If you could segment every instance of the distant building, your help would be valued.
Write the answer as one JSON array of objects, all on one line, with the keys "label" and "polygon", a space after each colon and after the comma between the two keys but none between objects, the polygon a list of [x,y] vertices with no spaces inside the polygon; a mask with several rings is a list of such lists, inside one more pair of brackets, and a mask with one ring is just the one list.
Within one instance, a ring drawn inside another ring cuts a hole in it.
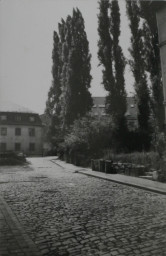
[{"label": "distant building", "polygon": [[[127,97],[127,110],[125,115],[126,117],[128,126],[130,130],[134,130],[138,127],[137,114],[137,108],[136,104],[135,99],[134,97]],[[93,104],[94,104],[92,108],[91,114],[97,117],[103,117],[103,118],[107,116],[106,112],[105,111],[105,97],[93,97]]]},{"label": "distant building", "polygon": [[40,118],[38,114],[31,111],[30,110],[12,103],[0,102],[0,152],[9,151],[22,152],[28,155],[41,155],[43,150],[43,140],[42,123]]}]

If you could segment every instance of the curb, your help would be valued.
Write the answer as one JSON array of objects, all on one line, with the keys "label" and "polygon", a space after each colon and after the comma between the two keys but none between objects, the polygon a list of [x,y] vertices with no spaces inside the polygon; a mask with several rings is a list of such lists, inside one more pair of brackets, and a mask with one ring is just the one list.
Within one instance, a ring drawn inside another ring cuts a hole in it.
[{"label": "curb", "polygon": [[[76,166],[75,167],[75,171],[73,167],[73,172],[77,171],[75,172],[88,176],[96,178],[105,180],[128,186],[133,187],[144,190],[159,194],[166,195],[166,191],[165,191],[151,187],[146,186],[138,184],[131,183],[124,181],[123,181],[112,179],[108,177],[102,177],[94,174],[88,173],[86,173],[82,171],[83,169],[86,170],[86,168],[81,168],[81,166],[79,170]],[[62,165],[58,163],[55,162],[57,161],[50,161],[57,165],[61,167],[62,169],[66,169],[67,168]]]},{"label": "curb", "polygon": [[83,171],[78,171],[78,173],[88,176],[97,178],[113,182],[120,184],[125,185],[132,187],[133,187],[144,190],[160,194],[165,195],[166,195],[166,191],[164,191],[156,189],[149,187],[145,187],[145,186],[132,183],[130,183],[122,181],[116,180],[109,178],[98,176],[94,174],[87,173],[81,172]]},{"label": "curb", "polygon": [[0,210],[5,217],[7,223],[11,229],[11,232],[16,239],[20,248],[25,255],[28,256],[41,256],[41,254],[37,248],[35,244],[26,233],[25,231],[9,206],[6,202],[1,196],[0,199]]}]

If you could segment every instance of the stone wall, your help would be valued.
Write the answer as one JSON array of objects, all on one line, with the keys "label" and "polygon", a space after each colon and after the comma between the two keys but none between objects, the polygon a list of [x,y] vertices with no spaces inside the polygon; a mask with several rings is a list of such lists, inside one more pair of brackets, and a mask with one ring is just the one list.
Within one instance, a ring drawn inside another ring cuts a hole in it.
[{"label": "stone wall", "polygon": [[132,164],[130,163],[114,163],[113,161],[109,160],[97,159],[97,160],[92,159],[91,162],[91,167],[93,171],[106,172],[104,173],[113,174],[123,174],[131,176],[133,176],[137,177],[145,175],[145,173],[147,170],[147,168],[145,166]]}]

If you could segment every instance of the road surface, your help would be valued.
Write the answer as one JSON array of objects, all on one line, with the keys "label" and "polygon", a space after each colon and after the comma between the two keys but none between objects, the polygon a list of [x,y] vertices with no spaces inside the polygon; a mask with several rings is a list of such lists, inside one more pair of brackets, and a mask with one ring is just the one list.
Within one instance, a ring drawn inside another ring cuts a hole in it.
[{"label": "road surface", "polygon": [[20,167],[0,167],[0,193],[10,207],[24,229],[40,251],[41,255],[48,256],[126,256],[149,256],[153,255],[158,256],[166,255],[166,196],[157,194],[115,183],[91,177],[88,177],[73,171],[64,169],[49,160],[51,158],[30,158],[31,165]]}]

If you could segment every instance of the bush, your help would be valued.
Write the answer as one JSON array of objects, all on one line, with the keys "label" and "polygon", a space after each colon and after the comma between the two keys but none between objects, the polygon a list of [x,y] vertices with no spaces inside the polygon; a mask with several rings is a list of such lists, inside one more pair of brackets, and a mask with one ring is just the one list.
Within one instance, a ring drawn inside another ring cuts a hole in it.
[{"label": "bush", "polygon": [[5,152],[1,152],[0,155],[0,165],[21,165],[26,163],[26,159],[24,154],[22,153],[16,153],[12,151],[7,151]]},{"label": "bush", "polygon": [[87,165],[88,164],[91,158],[98,158],[102,153],[104,148],[106,148],[110,147],[111,141],[112,131],[111,127],[110,122],[109,120],[100,120],[89,116],[75,121],[73,125],[71,127],[68,133],[65,137],[64,142],[60,144],[59,151],[62,156],[62,152],[63,152],[65,156],[75,160],[82,163],[87,162]]},{"label": "bush", "polygon": [[158,153],[156,152],[137,152],[126,154],[113,154],[111,150],[107,150],[104,152],[104,156],[103,158],[107,160],[112,160],[115,162],[130,163],[138,165],[144,165],[148,167],[149,169],[152,168],[156,169],[160,169],[160,158]]},{"label": "bush", "polygon": [[164,134],[165,133],[158,133],[155,139],[155,146],[158,153],[161,159],[162,158],[163,158],[165,154],[166,148],[166,138]]}]

